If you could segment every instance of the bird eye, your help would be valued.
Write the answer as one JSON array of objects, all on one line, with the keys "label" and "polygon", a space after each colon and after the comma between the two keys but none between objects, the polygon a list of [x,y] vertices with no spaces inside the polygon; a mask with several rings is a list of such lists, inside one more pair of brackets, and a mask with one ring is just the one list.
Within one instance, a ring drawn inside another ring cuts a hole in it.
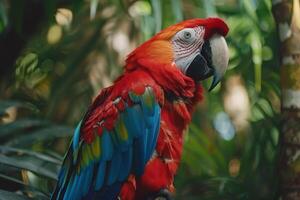
[{"label": "bird eye", "polygon": [[195,37],[195,31],[191,28],[187,28],[183,30],[178,33],[177,37],[187,42],[188,43],[190,43],[194,41]]},{"label": "bird eye", "polygon": [[188,40],[188,39],[192,38],[190,37],[192,36],[190,32],[186,31],[184,33],[184,38]]}]

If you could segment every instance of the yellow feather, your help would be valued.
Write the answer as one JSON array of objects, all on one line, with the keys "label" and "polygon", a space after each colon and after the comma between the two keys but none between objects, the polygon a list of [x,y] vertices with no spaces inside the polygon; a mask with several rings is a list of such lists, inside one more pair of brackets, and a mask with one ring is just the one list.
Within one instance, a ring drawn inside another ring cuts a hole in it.
[{"label": "yellow feather", "polygon": [[91,145],[92,154],[93,154],[96,159],[100,157],[100,136],[96,136],[94,141]]},{"label": "yellow feather", "polygon": [[92,144],[86,144],[86,152],[88,156],[88,160],[89,162],[94,159],[92,152],[91,145]]},{"label": "yellow feather", "polygon": [[84,145],[82,150],[82,154],[80,155],[82,155],[81,166],[83,167],[87,165],[89,160],[88,155],[88,153],[87,155],[85,148],[86,150],[86,146]]},{"label": "yellow feather", "polygon": [[119,138],[124,141],[124,140],[128,140],[128,132],[126,128],[123,120],[122,119],[119,123],[118,132]]}]

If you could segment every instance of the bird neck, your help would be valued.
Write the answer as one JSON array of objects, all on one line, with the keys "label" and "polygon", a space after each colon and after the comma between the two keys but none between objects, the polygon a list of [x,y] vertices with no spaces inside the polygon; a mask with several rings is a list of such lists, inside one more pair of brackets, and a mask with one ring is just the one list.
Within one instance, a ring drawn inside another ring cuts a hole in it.
[{"label": "bird neck", "polygon": [[125,73],[131,73],[137,70],[143,71],[152,77],[158,85],[160,85],[165,92],[172,94],[176,97],[186,99],[193,98],[197,89],[197,85],[194,80],[189,77],[185,75],[176,67],[174,63],[166,64],[167,63],[161,64],[163,63],[156,62],[150,59],[139,59],[132,63],[128,63],[125,67]]}]

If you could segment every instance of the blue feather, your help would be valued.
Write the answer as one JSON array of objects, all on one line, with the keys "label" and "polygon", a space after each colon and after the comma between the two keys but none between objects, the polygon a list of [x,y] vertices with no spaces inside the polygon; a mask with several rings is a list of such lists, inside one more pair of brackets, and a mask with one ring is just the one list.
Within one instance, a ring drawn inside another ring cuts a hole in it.
[{"label": "blue feather", "polygon": [[136,105],[132,107],[127,109],[126,110],[124,113],[124,122],[128,132],[132,133],[133,137],[139,137],[143,132],[144,127],[144,123],[142,114],[141,109],[139,105]]},{"label": "blue feather", "polygon": [[102,135],[102,139],[101,144],[103,153],[102,151],[101,154],[102,152],[102,156],[103,160],[111,160],[113,155],[114,148],[113,143],[111,140],[110,133],[109,133],[105,130],[104,130]]},{"label": "blue feather", "polygon": [[113,184],[116,180],[118,176],[120,170],[122,158],[121,156],[121,152],[119,151],[115,151],[114,155],[113,156],[112,160],[110,164],[108,175],[108,177],[107,184],[109,185]]},{"label": "blue feather", "polygon": [[73,182],[72,185],[72,187],[70,191],[70,199],[74,199],[75,200],[79,199],[77,195],[78,191],[78,187],[79,189],[78,185],[80,185],[79,178],[78,174],[77,176],[76,174],[75,177],[72,182]]},{"label": "blue feather", "polygon": [[[64,161],[63,166],[60,172],[58,186],[53,194],[53,199],[76,200],[83,199],[87,200],[96,199],[115,200],[119,194],[123,181],[132,173],[138,176],[143,173],[145,165],[151,157],[157,142],[160,125],[160,107],[155,98],[152,88],[146,87],[144,94],[140,95],[133,93],[128,93],[134,105],[130,107],[126,106],[125,111],[120,111],[119,116],[111,132],[104,129],[102,135],[98,137],[100,152],[97,146],[92,146],[92,156],[87,155],[82,160],[82,153],[90,153],[81,151],[83,145],[85,145],[85,141],[80,138],[80,134],[81,121],[77,126],[74,132],[74,137]],[[80,170],[77,169],[80,165]]]},{"label": "blue feather", "polygon": [[[114,130],[114,134],[117,135],[118,139],[119,143],[120,142],[118,147],[120,147],[123,152],[128,150],[129,145],[132,144],[132,135],[128,130],[125,124],[124,116],[125,115],[121,114],[115,126]],[[126,133],[127,134],[127,138],[126,138],[124,137],[126,136],[122,135]]]},{"label": "blue feather", "polygon": [[72,178],[70,180],[66,190],[64,194],[64,196],[63,200],[72,200],[72,193],[71,192],[74,182],[73,183],[74,178],[72,175]]},{"label": "blue feather", "polygon": [[[117,182],[112,185],[103,187],[100,191],[95,192],[95,195],[93,197],[94,200],[116,200],[118,196],[121,189],[122,184],[121,182]],[[86,200],[91,200],[89,199],[83,199]]]},{"label": "blue feather", "polygon": [[151,148],[153,152],[156,146],[157,142],[157,140],[159,135],[160,125],[160,121],[161,117],[160,108],[157,108],[157,115],[156,113],[157,117],[156,122],[154,126],[155,126],[154,131],[154,139],[152,143],[152,147]]},{"label": "blue feather", "polygon": [[132,160],[132,147],[128,147],[130,148],[125,152],[122,153],[122,161],[121,165],[122,167],[119,174],[118,179],[119,181],[123,181],[127,178],[130,173]]},{"label": "blue feather", "polygon": [[58,186],[61,186],[63,182],[65,175],[66,170],[63,166],[60,170],[58,177]]},{"label": "blue feather", "polygon": [[84,179],[81,184],[81,188],[80,188],[82,191],[83,196],[85,196],[88,192],[91,185],[92,178],[93,174],[93,168],[94,166],[92,162],[86,169],[86,174]]},{"label": "blue feather", "polygon": [[[134,159],[133,163],[134,163],[133,169],[134,167],[134,171],[137,175],[141,175],[143,173],[146,160],[146,151],[147,137],[145,137],[141,136],[135,140],[133,154]],[[148,130],[144,130],[145,132]],[[146,134],[148,133],[143,133]]]},{"label": "blue feather", "polygon": [[86,195],[80,200],[92,200],[96,198],[94,198],[95,192],[94,187],[90,187],[88,192],[87,195]]},{"label": "blue feather", "polygon": [[74,195],[76,194],[77,198],[81,199],[81,198],[83,195],[81,189],[81,185],[84,180],[85,176],[85,171],[84,170],[82,171],[81,172],[79,176],[79,178],[77,182],[78,182],[78,185],[76,189],[77,189],[76,193]]},{"label": "blue feather", "polygon": [[147,136],[147,151],[146,160],[148,160],[150,159],[152,155],[157,142],[157,138],[159,134],[156,134],[159,132],[160,122],[160,109],[158,105],[156,105],[154,109],[154,114],[152,118],[151,128],[150,126],[149,129]]},{"label": "blue feather", "polygon": [[97,173],[95,186],[95,190],[100,190],[100,189],[102,186],[104,182],[106,167],[106,161],[104,160],[102,161],[100,161],[99,164]]},{"label": "blue feather", "polygon": [[152,89],[150,87],[146,87],[144,94],[141,96],[142,100],[141,103],[143,112],[144,112],[146,116],[153,116],[154,112],[154,108],[157,103],[156,103],[154,95]]},{"label": "blue feather", "polygon": [[137,94],[133,92],[129,92],[129,96],[131,100],[135,103],[140,103],[141,102],[141,98],[139,94],[138,96]]},{"label": "blue feather", "polygon": [[120,142],[118,137],[116,133],[114,131],[110,131],[112,132],[109,132],[109,136],[111,137],[111,142],[112,140],[113,147],[119,147]]},{"label": "blue feather", "polygon": [[74,132],[73,143],[73,151],[74,151],[78,148],[80,136],[80,129],[82,121],[80,121],[77,126]]},{"label": "blue feather", "polygon": [[[144,108],[147,106],[143,105],[142,108],[143,114],[145,122],[146,127],[149,128],[153,127],[156,124],[154,124],[156,121],[157,117],[156,113],[157,115],[157,107],[160,111],[160,108],[158,104],[154,104],[156,105],[153,105],[152,111],[150,115],[147,107],[147,109]],[[160,112],[159,113],[160,115]]]}]

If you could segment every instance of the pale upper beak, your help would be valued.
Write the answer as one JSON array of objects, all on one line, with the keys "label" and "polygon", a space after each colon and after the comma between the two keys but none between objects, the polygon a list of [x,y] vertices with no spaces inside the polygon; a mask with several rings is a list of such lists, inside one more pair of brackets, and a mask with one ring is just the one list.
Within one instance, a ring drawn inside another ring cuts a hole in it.
[{"label": "pale upper beak", "polygon": [[229,53],[226,41],[225,41],[224,37],[218,34],[215,34],[201,46],[198,53],[193,58],[192,62],[188,66],[185,74],[192,78],[196,81],[201,81],[213,76],[213,80],[209,90],[210,92],[219,83],[226,70],[228,66],[229,57]]},{"label": "pale upper beak", "polygon": [[220,81],[224,74],[228,66],[229,58],[229,52],[227,44],[224,37],[220,35],[216,34],[209,39],[209,41],[211,49],[212,59],[211,57],[212,62],[212,66],[210,66],[214,69],[213,76],[213,80],[211,85],[209,89],[209,91],[216,87],[216,86]]}]

